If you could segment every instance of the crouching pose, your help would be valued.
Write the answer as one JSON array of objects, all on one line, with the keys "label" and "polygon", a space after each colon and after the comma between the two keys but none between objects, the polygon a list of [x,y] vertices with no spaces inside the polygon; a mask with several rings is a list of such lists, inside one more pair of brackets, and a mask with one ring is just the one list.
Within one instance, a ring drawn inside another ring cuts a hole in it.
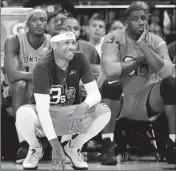
[{"label": "crouching pose", "polygon": [[[43,154],[43,148],[35,135],[41,136],[46,135],[52,147],[52,159],[53,169],[65,169],[65,155],[70,159],[71,165],[74,169],[87,170],[88,166],[80,152],[83,145],[85,143],[100,132],[107,124],[109,122],[111,115],[109,108],[105,105],[100,103],[101,97],[89,63],[82,53],[76,53],[76,42],[75,35],[66,28],[60,28],[59,33],[53,36],[50,41],[53,50],[46,58],[37,65],[34,71],[33,89],[34,97],[33,99],[34,103],[20,107],[17,112],[17,126],[21,134],[28,143],[29,145],[29,150],[26,158],[23,163],[23,169],[37,169],[39,161]],[[56,136],[68,135],[71,134],[78,134],[62,148]],[[81,78],[88,95],[83,103],[79,103],[79,84]]]}]

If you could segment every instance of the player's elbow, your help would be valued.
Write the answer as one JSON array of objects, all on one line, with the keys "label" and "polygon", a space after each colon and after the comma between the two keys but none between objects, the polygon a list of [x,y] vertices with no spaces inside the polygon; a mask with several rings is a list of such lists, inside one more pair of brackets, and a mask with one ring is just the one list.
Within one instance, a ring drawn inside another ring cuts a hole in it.
[{"label": "player's elbow", "polygon": [[174,75],[174,65],[170,62],[166,61],[165,60],[164,65],[161,69],[157,74],[161,79],[165,79],[166,78]]},{"label": "player's elbow", "polygon": [[113,62],[109,63],[111,62],[105,62],[107,63],[103,62],[101,63],[102,69],[104,72],[107,78],[110,79],[119,78],[121,74],[121,67],[119,62],[115,62],[111,63]]},{"label": "player's elbow", "polygon": [[99,91],[97,91],[96,94],[97,104],[101,102],[102,98],[102,97]]},{"label": "player's elbow", "polygon": [[106,76],[109,80],[116,78],[119,78],[121,73],[121,72],[111,67],[106,68],[105,66],[104,68],[104,72]]}]

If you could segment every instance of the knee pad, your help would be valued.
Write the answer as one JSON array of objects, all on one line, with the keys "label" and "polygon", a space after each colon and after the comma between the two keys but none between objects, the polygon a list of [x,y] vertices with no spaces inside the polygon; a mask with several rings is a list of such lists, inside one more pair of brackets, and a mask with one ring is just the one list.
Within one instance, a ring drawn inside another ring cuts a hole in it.
[{"label": "knee pad", "polygon": [[121,85],[120,81],[111,81],[105,80],[103,84],[102,85],[101,89],[100,89],[102,97],[102,99],[107,99],[116,100],[120,100],[120,98],[122,94],[122,89],[123,91],[122,84]]},{"label": "knee pad", "polygon": [[175,105],[176,103],[176,78],[172,77],[167,77],[169,78],[164,78],[166,79],[162,80],[160,87],[160,93],[162,98],[163,98],[165,105]]}]

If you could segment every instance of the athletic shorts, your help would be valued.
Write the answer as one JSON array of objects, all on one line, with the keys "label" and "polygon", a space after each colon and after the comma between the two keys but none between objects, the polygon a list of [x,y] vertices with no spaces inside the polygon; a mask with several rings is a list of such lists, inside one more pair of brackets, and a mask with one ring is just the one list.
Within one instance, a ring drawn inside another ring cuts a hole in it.
[{"label": "athletic shorts", "polygon": [[[69,106],[50,106],[50,114],[55,131],[58,137],[59,136],[65,135],[69,134],[73,134],[70,131],[70,126],[72,114],[77,106],[78,105],[73,105]],[[83,129],[78,133],[86,133],[89,127],[91,126],[92,122],[102,114],[105,113],[110,112],[110,110],[106,104],[100,103],[93,107],[88,110],[84,115],[83,125]],[[36,135],[40,136],[45,136],[44,132],[43,131],[39,120],[37,116],[36,126]],[[36,106],[31,104],[29,105],[25,105],[23,106],[31,108],[35,111],[36,115],[37,115]]]},{"label": "athletic shorts", "polygon": [[[126,118],[134,120],[149,121],[149,116],[147,112],[148,111],[147,106],[147,101],[149,97],[150,92],[154,84],[152,84],[145,88],[136,95],[124,94],[123,98],[122,107],[119,117],[120,118]],[[157,117],[159,114],[160,113],[155,113],[157,114],[153,117]],[[159,83],[154,83],[157,84]]]}]

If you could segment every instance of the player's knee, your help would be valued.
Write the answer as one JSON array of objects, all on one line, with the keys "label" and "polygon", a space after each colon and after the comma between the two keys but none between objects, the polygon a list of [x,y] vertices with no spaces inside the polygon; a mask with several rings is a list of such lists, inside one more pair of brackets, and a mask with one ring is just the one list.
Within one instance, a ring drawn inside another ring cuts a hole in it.
[{"label": "player's knee", "polygon": [[17,81],[19,82],[15,82],[15,83],[11,85],[9,92],[11,96],[12,94],[12,96],[18,93],[20,93],[24,92],[24,91],[26,87],[26,82],[24,81]]},{"label": "player's knee", "polygon": [[161,96],[163,99],[165,104],[168,105],[175,105],[176,103],[176,95],[175,97],[176,91],[176,78],[172,77],[167,77],[169,78],[164,78],[166,79],[162,80],[160,87],[160,92]]},{"label": "player's knee", "polygon": [[123,89],[122,87],[122,83],[121,85],[120,81],[113,82],[113,81],[111,82],[107,80],[105,80],[101,88],[102,99],[107,99],[116,100],[120,100],[120,98],[122,94]]},{"label": "player's knee", "polygon": [[31,120],[33,117],[32,118],[33,110],[33,109],[29,107],[25,106],[22,106],[17,110],[16,115],[16,122],[23,121]]},{"label": "player's knee", "polygon": [[95,112],[97,117],[101,116],[105,117],[104,118],[107,122],[107,124],[110,120],[111,116],[111,111],[107,105],[103,103],[101,103],[97,105],[96,106]]}]

